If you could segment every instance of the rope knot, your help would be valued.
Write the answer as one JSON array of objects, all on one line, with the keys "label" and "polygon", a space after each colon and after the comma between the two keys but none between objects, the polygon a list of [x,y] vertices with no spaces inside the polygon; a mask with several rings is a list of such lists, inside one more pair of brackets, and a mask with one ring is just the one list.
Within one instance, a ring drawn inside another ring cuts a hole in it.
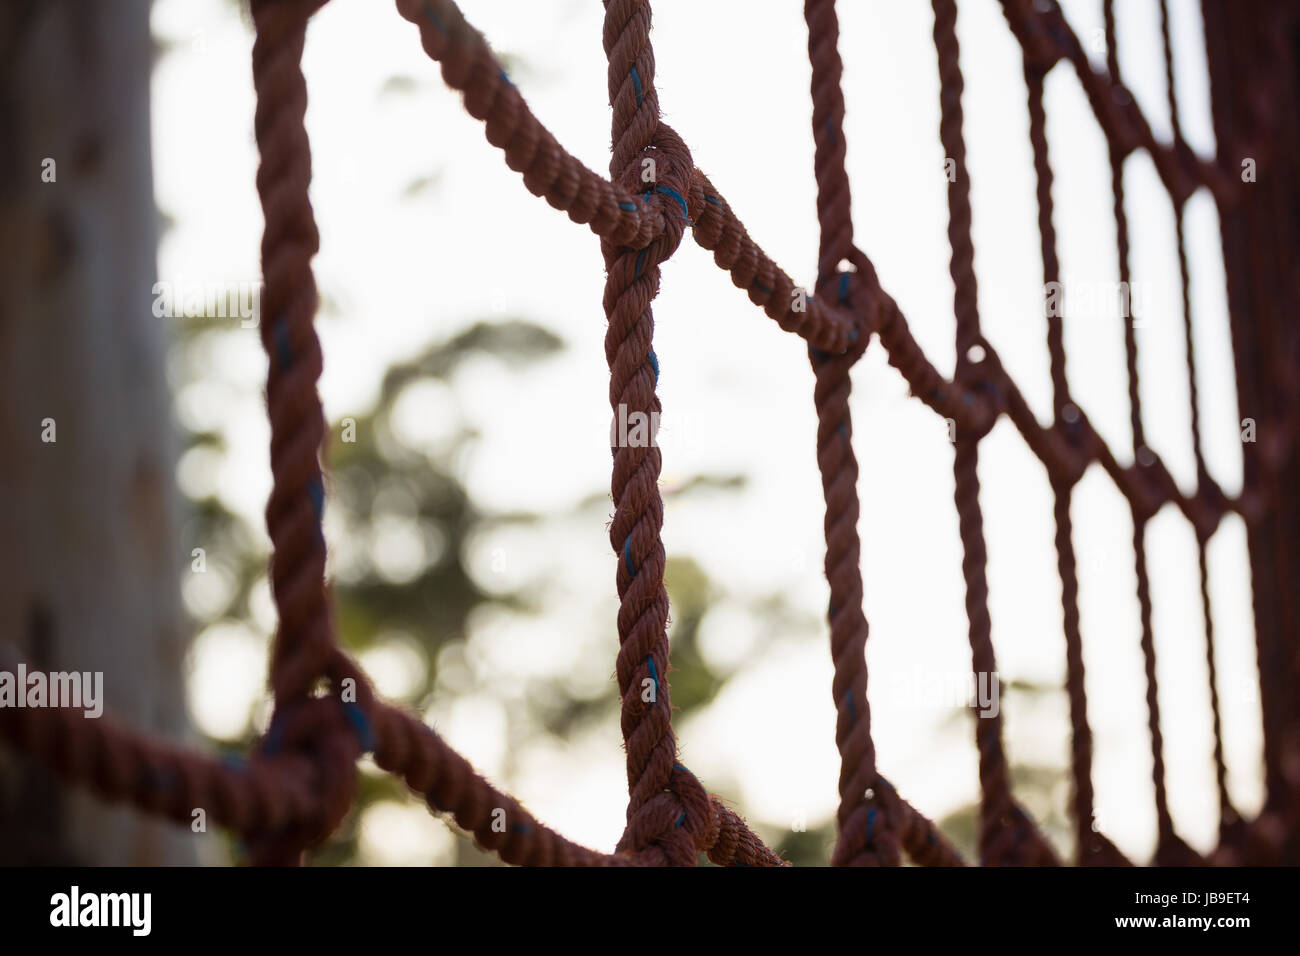
[{"label": "rope knot", "polygon": [[851,329],[845,351],[834,355],[810,348],[813,359],[821,362],[833,358],[846,362],[850,368],[862,357],[876,325],[875,316],[876,303],[868,301],[869,289],[860,279],[856,266],[848,269],[839,268],[819,278],[815,287],[816,297],[844,315]]},{"label": "rope knot", "polygon": [[291,826],[250,836],[247,843],[255,861],[293,863],[303,849],[321,842],[337,829],[352,804],[355,788],[355,762],[364,750],[374,744],[368,716],[360,704],[343,702],[335,695],[302,699],[279,705],[255,755],[257,761],[304,760],[309,768],[317,801],[312,813]]},{"label": "rope knot", "polygon": [[962,402],[968,407],[964,420],[959,419],[959,437],[971,441],[978,441],[989,433],[1006,407],[1007,397],[1003,387],[1006,375],[992,346],[980,338],[959,354],[955,382],[967,390]]},{"label": "rope knot", "polygon": [[655,241],[658,261],[662,262],[671,256],[679,246],[688,225],[693,225],[689,204],[695,171],[690,151],[677,133],[666,124],[659,123],[649,144],[637,152],[618,177],[617,184],[640,197],[660,214],[664,223],[663,233]]},{"label": "rope knot", "polygon": [[654,795],[630,815],[627,827],[618,845],[618,851],[636,854],[654,848],[661,852],[669,865],[682,866],[695,865],[697,852],[708,852],[718,841],[720,829],[718,808],[693,774],[678,763],[673,768],[668,789]]},{"label": "rope knot", "polygon": [[832,857],[832,866],[898,866],[901,858],[898,833],[900,822],[905,817],[896,790],[882,777],[877,776],[872,787],[865,791],[862,800],[842,823],[839,838]]}]

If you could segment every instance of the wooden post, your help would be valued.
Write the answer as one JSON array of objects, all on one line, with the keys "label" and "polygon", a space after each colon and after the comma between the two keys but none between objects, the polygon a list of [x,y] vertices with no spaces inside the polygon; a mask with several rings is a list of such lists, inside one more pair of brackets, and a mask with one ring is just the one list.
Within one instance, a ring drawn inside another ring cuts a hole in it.
[{"label": "wooden post", "polygon": [[[153,60],[148,0],[12,2],[0,4],[0,476],[0,668],[11,670],[20,658],[33,670],[102,672],[106,710],[136,725],[179,737],[186,728],[181,664],[184,650],[174,469],[175,449],[165,377],[166,321],[152,313],[157,229],[150,156],[149,86]],[[0,744],[0,863],[178,864],[194,859],[194,835],[56,784],[45,770]]]}]

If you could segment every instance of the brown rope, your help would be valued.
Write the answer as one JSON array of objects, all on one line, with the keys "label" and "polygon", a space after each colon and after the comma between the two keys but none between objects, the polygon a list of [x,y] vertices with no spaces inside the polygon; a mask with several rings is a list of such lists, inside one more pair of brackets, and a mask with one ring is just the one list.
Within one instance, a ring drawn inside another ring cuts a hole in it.
[{"label": "brown rope", "polygon": [[[612,494],[616,509],[610,528],[620,600],[617,675],[622,702],[622,731],[626,747],[629,792],[628,825],[619,847],[638,850],[657,844],[673,864],[694,865],[697,830],[707,825],[704,795],[694,777],[678,766],[669,691],[668,597],[664,583],[665,553],[661,539],[663,504],[658,485],[661,451],[651,437],[645,444],[613,447]],[[604,45],[608,61],[609,99],[613,114],[611,177],[630,192],[647,182],[647,199],[662,207],[664,198],[686,194],[693,168],[686,146],[659,120],[648,0],[614,0],[606,3]],[[609,398],[615,417],[645,416],[645,421],[658,422],[662,407],[654,391],[659,369],[654,355],[652,302],[660,285],[659,265],[677,249],[685,230],[685,211],[664,210],[665,232],[640,251],[602,241],[607,274],[604,302],[607,317],[606,352],[611,374]]]},{"label": "brown rope", "polygon": [[[818,461],[826,503],[828,614],[841,767],[834,864],[898,864],[904,851],[919,865],[961,865],[961,857],[932,822],[904,800],[877,768],[867,692],[857,461],[852,445],[850,373],[874,333],[916,397],[957,424],[954,470],[973,673],[995,675],[979,494],[978,444],[1004,413],[1047,470],[1053,490],[1073,745],[1074,813],[1080,863],[1128,863],[1093,826],[1091,758],[1070,509],[1073,486],[1096,462],[1131,505],[1159,833],[1158,864],[1201,860],[1174,833],[1167,805],[1144,544],[1145,523],[1165,504],[1175,504],[1197,531],[1223,847],[1230,862],[1243,844],[1277,848],[1295,838],[1297,812],[1273,813],[1244,835],[1226,790],[1205,545],[1226,514],[1238,513],[1254,526],[1279,503],[1276,478],[1248,479],[1240,497],[1231,500],[1212,481],[1203,463],[1183,221],[1184,201],[1202,185],[1226,208],[1238,194],[1230,172],[1197,158],[1184,142],[1177,116],[1167,9],[1161,4],[1163,46],[1174,142],[1162,145],[1119,79],[1112,0],[1104,2],[1109,69],[1095,72],[1055,2],[1003,0],[1004,14],[1024,53],[1045,284],[1059,281],[1043,103],[1043,77],[1062,58],[1072,65],[1109,143],[1121,281],[1130,279],[1121,165],[1136,148],[1149,153],[1175,206],[1198,483],[1194,495],[1184,496],[1143,437],[1133,322],[1124,326],[1135,464],[1123,467],[1069,396],[1061,317],[1046,321],[1055,413],[1042,427],[979,328],[954,0],[933,0],[941,93],[940,139],[957,172],[949,187],[949,225],[957,349],[956,373],[950,382],[927,360],[867,256],[853,244],[837,22],[833,0],[806,0],[820,242],[815,293],[799,302],[794,281],[756,245],[677,135],[659,118],[648,0],[606,0],[604,36],[613,134],[609,181],[583,166],[536,120],[481,36],[449,0],[396,0],[399,12],[419,27],[422,45],[528,189],[600,236],[607,276],[604,300],[612,408],[658,414],[652,307],[663,262],[677,250],[687,227],[734,283],[783,328],[805,338],[815,378]],[[71,781],[182,823],[197,806],[246,840],[255,863],[292,863],[334,831],[353,802],[356,758],[364,752],[507,862],[528,865],[694,865],[698,851],[719,865],[779,866],[785,863],[678,761],[671,716],[659,448],[613,446],[611,544],[620,600],[618,674],[629,786],[628,825],[613,855],[574,844],[540,823],[418,720],[375,697],[367,679],[337,644],[324,577],[322,445],[326,429],[317,387],[323,359],[314,327],[316,288],[310,264],[319,242],[308,194],[312,159],[303,122],[307,92],[300,64],[307,22],[325,0],[253,0],[258,186],[266,221],[262,247],[268,321],[263,323],[273,484],[265,515],[272,544],[271,580],[280,620],[269,667],[276,709],[267,733],[246,761],[231,763],[194,755],[107,719],[90,722],[67,710],[0,709],[0,734]],[[1056,855],[1013,799],[998,715],[975,718],[981,788],[980,853],[986,863],[1051,864]],[[1270,802],[1281,792],[1270,763]]]},{"label": "brown rope", "polygon": [[[871,732],[865,654],[868,626],[863,610],[863,588],[860,566],[858,467],[852,446],[852,425],[849,407],[851,369],[864,352],[869,336],[866,328],[854,328],[854,348],[844,355],[829,355],[810,346],[809,354],[816,381],[814,401],[818,416],[817,449],[825,502],[826,575],[830,589],[828,616],[835,673],[831,692],[838,712],[836,740],[841,757],[838,821],[839,838],[832,856],[833,865],[898,865],[901,845],[916,860],[931,865],[960,865],[963,861],[932,824],[898,797],[892,786],[877,771]],[[851,306],[853,272],[840,270],[845,259],[851,271],[865,259],[852,243],[849,182],[845,166],[844,101],[840,86],[842,66],[837,47],[838,25],[833,0],[805,0],[805,16],[809,29],[818,216],[821,233],[818,292],[833,293],[839,306]]]},{"label": "brown rope", "polygon": [[[646,204],[639,196],[592,173],[566,151],[532,114],[483,39],[450,0],[397,0],[400,14],[419,27],[423,47],[430,57],[441,62],[444,82],[463,93],[467,112],[484,122],[487,139],[504,151],[507,165],[523,174],[525,187],[577,222],[586,223],[600,238],[640,250],[671,226],[670,216],[681,211],[658,204]],[[725,201],[698,170],[693,170],[689,217],[696,225],[696,242],[715,252],[715,260],[732,274],[733,282],[785,330],[795,332],[817,347],[834,353],[845,350],[851,325],[849,318],[816,304],[805,311],[795,310],[790,293],[795,284],[750,238]]]},{"label": "brown rope", "polygon": [[[828,617],[835,674],[831,690],[838,714],[835,740],[841,756],[838,820],[839,839],[831,860],[836,864],[898,864],[898,840],[890,813],[882,814],[874,791],[880,788],[871,733],[865,655],[868,626],[862,607],[863,595],[857,527],[860,511],[857,490],[858,467],[852,446],[852,426],[849,408],[850,370],[865,349],[867,335],[859,334],[856,348],[845,356],[829,356],[811,347],[809,353],[815,377],[814,401],[818,417],[817,449],[825,502],[825,571],[830,590]],[[853,254],[849,185],[845,164],[844,104],[840,86],[842,67],[837,48],[838,25],[833,2],[805,0],[805,16],[809,30],[818,215],[821,234],[819,261],[820,289],[839,286],[839,304],[849,303],[851,273],[839,273],[837,263]]]},{"label": "brown rope", "polygon": [[[1140,643],[1147,687],[1146,701],[1152,754],[1152,771],[1158,835],[1156,858],[1162,865],[1190,865],[1201,862],[1198,855],[1175,833],[1168,806],[1152,620],[1152,606],[1145,543],[1146,524],[1156,512],[1136,501],[1130,500],[1141,631]],[[1124,319],[1125,347],[1133,454],[1137,468],[1151,467],[1154,457],[1145,440],[1141,410],[1135,316],[1131,307]],[[1109,149],[1112,178],[1113,212],[1116,224],[1120,288],[1131,288],[1128,224],[1124,203],[1123,171],[1124,155],[1118,145],[1112,141]],[[1115,21],[1112,0],[1105,0],[1103,7],[1107,48],[1107,69],[1113,83],[1120,89]],[[1125,92],[1121,98],[1132,102],[1131,95]]]},{"label": "brown rope", "polygon": [[[1088,721],[1078,599],[1078,576],[1073,541],[1071,510],[1073,488],[1080,475],[1052,473],[1058,573],[1062,584],[1062,612],[1066,651],[1066,685],[1070,709],[1072,749],[1073,804],[1078,862],[1084,865],[1122,865],[1128,862],[1113,844],[1095,828],[1092,777],[1092,736]],[[1052,175],[1046,135],[1046,117],[1043,102],[1043,72],[1026,57],[1024,70],[1028,96],[1029,132],[1036,170],[1038,219],[1045,291],[1060,282],[1060,270],[1053,219]],[[1079,422],[1080,413],[1069,395],[1062,318],[1058,309],[1048,307],[1045,312],[1053,394],[1053,422],[1069,434],[1071,425]]]},{"label": "brown rope", "polygon": [[[977,391],[988,387],[980,364],[988,357],[980,334],[971,232],[971,213],[962,124],[962,80],[956,31],[956,6],[954,0],[933,0],[935,46],[938,54],[941,96],[940,140],[955,171],[948,184],[949,213],[950,271],[955,286],[954,305],[956,321],[956,378]],[[981,860],[992,865],[1052,865],[1057,862],[1054,852],[1013,799],[1001,731],[1001,709],[987,715],[974,708],[982,796],[980,838]],[[985,433],[959,423],[956,429],[954,452],[955,495],[963,553],[962,570],[966,585],[966,607],[972,656],[972,670],[976,680],[992,681],[997,675],[989,612],[985,546],[977,469],[979,441]]]}]

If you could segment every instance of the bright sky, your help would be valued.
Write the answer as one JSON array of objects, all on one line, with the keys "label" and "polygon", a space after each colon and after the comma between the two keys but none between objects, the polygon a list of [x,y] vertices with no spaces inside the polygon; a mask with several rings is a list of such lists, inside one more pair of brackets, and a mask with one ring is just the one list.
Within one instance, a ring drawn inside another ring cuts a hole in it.
[{"label": "bright sky", "polygon": [[[386,366],[482,316],[520,314],[553,329],[569,343],[565,353],[523,374],[484,360],[406,403],[408,434],[435,443],[452,408],[483,435],[457,464],[477,503],[487,510],[561,510],[608,486],[608,413],[598,240],[527,192],[421,51],[417,31],[388,4],[334,0],[313,20],[305,55],[314,168],[312,195],[323,240],[315,273],[339,313],[319,320],[327,360],[321,387],[332,420],[368,409]],[[816,467],[812,380],[803,345],[754,308],[704,252],[688,240],[668,264],[655,308],[666,484],[695,473],[747,473],[743,493],[692,497],[669,506],[663,535],[669,553],[694,557],[736,597],[784,593],[808,620],[779,633],[729,599],[712,611],[701,636],[710,661],[738,673],[715,703],[677,729],[685,762],[757,824],[779,829],[833,814],[837,768],[821,556],[822,497]],[[943,689],[970,676],[947,426],[913,398],[874,343],[853,376],[873,726],[881,768],[913,803],[935,818],[978,797],[972,736],[941,729],[954,710]],[[549,823],[593,847],[611,848],[624,824],[624,765],[616,725],[570,740],[518,739],[509,726],[528,677],[562,675],[585,693],[614,693],[614,566],[603,521],[554,520],[541,531],[475,543],[476,567],[500,555],[511,583],[558,573],[540,616],[479,615],[466,656],[440,662],[442,695],[429,714],[442,734]],[[798,3],[662,0],[654,5],[657,84],[664,113],[758,242],[799,281],[812,281],[817,243],[805,28]],[[929,3],[866,0],[839,4],[855,233],[933,364],[951,374],[954,352],[937,76]],[[177,47],[159,63],[152,88],[158,202],[177,223],[160,248],[160,279],[233,283],[257,280],[261,218],[255,194],[249,31],[226,0],[156,0],[153,28]],[[1051,413],[1034,184],[1019,51],[995,0],[962,0],[958,22],[983,330],[1041,418]],[[1154,846],[1154,816],[1128,506],[1097,468],[1080,484],[1074,511],[1099,821],[1122,849],[1144,859]],[[1131,459],[1121,321],[1100,297],[1118,283],[1106,145],[1071,70],[1058,66],[1046,86],[1073,395],[1122,462]],[[1047,475],[1006,420],[982,443],[981,474],[995,643],[1002,680],[1064,681],[1064,646]],[[1200,850],[1215,842],[1208,686],[1192,529],[1169,507],[1153,521],[1148,536],[1171,807],[1179,832]],[[512,77],[540,119],[591,169],[606,170],[609,135],[600,3],[569,0],[508,4],[466,0],[462,9],[497,49],[521,60]],[[1185,490],[1195,481],[1172,209],[1149,160],[1139,154],[1125,168],[1148,438]],[[1212,590],[1231,794],[1247,813],[1262,801],[1259,722],[1244,528],[1230,519],[1211,542]],[[1242,480],[1237,409],[1214,202],[1198,193],[1187,212],[1202,423],[1210,471],[1231,493]],[[233,452],[208,481],[258,526],[269,478],[261,348],[252,330],[212,356],[233,386],[193,386],[177,396],[180,415],[227,430]],[[238,729],[261,688],[269,601],[257,634],[208,631],[195,644],[192,701],[197,721],[214,734]],[[1160,138],[1169,133],[1156,0],[1128,0],[1118,5],[1121,69]],[[1202,155],[1214,150],[1198,3],[1172,0],[1176,77],[1184,135]],[[1011,757],[1068,767],[1069,729],[1065,694],[1041,701],[1010,691],[1002,702]],[[388,804],[366,817],[362,850],[377,862],[439,862],[452,847],[440,821]],[[1100,0],[1073,0],[1064,9],[1097,64],[1104,62]],[[404,662],[398,641],[368,664],[400,686]],[[407,185],[430,176],[437,188],[409,197]]]}]

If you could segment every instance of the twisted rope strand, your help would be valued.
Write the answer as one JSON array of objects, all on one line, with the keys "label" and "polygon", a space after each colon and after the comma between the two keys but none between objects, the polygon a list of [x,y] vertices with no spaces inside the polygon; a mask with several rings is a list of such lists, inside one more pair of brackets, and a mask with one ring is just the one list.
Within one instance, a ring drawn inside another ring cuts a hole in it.
[{"label": "twisted rope strand", "polygon": [[[1160,718],[1149,577],[1145,543],[1146,524],[1155,512],[1138,501],[1130,500],[1133,524],[1133,541],[1141,633],[1140,643],[1147,689],[1146,700],[1152,756],[1152,776],[1158,828],[1157,860],[1164,865],[1200,863],[1199,857],[1175,833],[1169,810],[1165,776],[1163,737]],[[1135,318],[1130,307],[1128,315],[1123,316],[1130,419],[1135,467],[1144,468],[1154,463],[1154,456],[1146,446],[1141,410]],[[1120,288],[1131,288],[1128,222],[1124,204],[1123,170],[1124,154],[1116,143],[1108,141],[1112,179],[1113,213],[1116,226]],[[1118,85],[1120,81],[1113,0],[1104,0],[1103,11],[1107,49],[1107,69],[1112,83]]]},{"label": "twisted rope strand", "polygon": [[[852,444],[852,425],[849,406],[851,368],[866,350],[870,317],[861,314],[861,324],[855,329],[854,346],[846,355],[832,356],[810,347],[809,355],[816,381],[813,397],[818,417],[817,449],[826,507],[824,530],[826,542],[825,572],[830,589],[828,612],[834,668],[832,695],[838,712],[836,740],[841,757],[837,843],[832,855],[832,865],[899,865],[901,845],[916,860],[936,865],[960,863],[959,856],[937,838],[933,826],[899,799],[892,787],[878,775],[871,732],[865,654],[868,627],[863,608],[863,586],[860,568],[861,546],[857,528],[860,511],[857,489],[858,467]],[[861,257],[853,247],[849,180],[845,166],[844,100],[840,85],[842,65],[838,52],[838,25],[833,0],[805,0],[805,16],[809,31],[818,220],[820,229],[819,292],[834,287],[838,306],[851,306],[853,273],[840,271],[840,262],[847,259],[851,268]]]},{"label": "twisted rope strand", "polygon": [[[953,280],[957,354],[956,379],[970,381],[978,391],[986,382],[980,365],[989,358],[980,334],[971,232],[971,212],[962,125],[962,88],[954,0],[931,0],[934,13],[934,42],[938,57],[941,94],[940,138],[947,158],[953,162],[955,173],[948,182],[950,271]],[[980,840],[981,860],[992,865],[1056,865],[1055,853],[1014,801],[1002,742],[1000,710],[986,715],[973,707],[982,794]],[[958,422],[954,446],[955,499],[963,548],[962,572],[966,584],[965,602],[975,680],[994,680],[997,672],[988,607],[988,590],[985,567],[987,559],[979,501],[978,444],[985,433]]]},{"label": "twisted rope strand", "polygon": [[[622,731],[626,747],[629,792],[628,825],[619,847],[658,846],[673,865],[695,865],[698,839],[708,822],[699,805],[705,795],[694,777],[680,768],[672,726],[669,684],[668,597],[664,583],[666,560],[661,537],[664,504],[658,487],[662,456],[652,433],[662,408],[655,392],[659,366],[653,350],[652,302],[660,286],[659,264],[674,253],[684,233],[685,219],[666,211],[666,231],[642,251],[602,241],[607,274],[604,303],[607,318],[606,351],[611,376],[609,398],[615,417],[626,421],[642,415],[652,431],[649,442],[620,442],[613,447],[612,495],[616,508],[610,528],[619,597],[617,678],[622,699]],[[665,199],[684,207],[694,169],[688,150],[672,130],[660,123],[650,33],[651,15],[648,0],[606,0],[604,46],[608,61],[608,95],[613,115],[610,176],[626,188],[646,183],[646,196],[666,206]]]},{"label": "twisted rope strand", "polygon": [[[488,141],[504,151],[508,166],[523,174],[525,187],[580,223],[586,223],[602,239],[633,249],[643,249],[675,224],[679,208],[665,203],[647,203],[639,184],[631,188],[603,179],[570,155],[536,119],[479,32],[469,25],[452,0],[397,0],[399,13],[419,28],[424,52],[441,63],[444,82],[464,94],[466,110],[484,123]],[[691,172],[688,220],[697,225],[696,241],[715,253],[715,261],[732,274],[733,282],[785,330],[797,333],[816,347],[835,354],[847,348],[850,321],[818,303],[801,312],[792,305],[793,281],[753,242],[725,200],[698,170]],[[640,81],[646,101],[639,122],[645,124],[646,109],[658,100],[650,83],[629,72],[618,81],[633,96]],[[652,59],[640,69],[652,69]]]},{"label": "twisted rope strand", "polygon": [[850,256],[853,246],[850,187],[846,166],[847,145],[844,133],[845,103],[841,85],[843,69],[838,50],[839,29],[834,0],[805,0],[805,17],[809,32],[808,50],[812,71],[813,130],[815,146],[815,176],[818,188],[817,207],[820,235],[818,277],[826,277],[834,273],[838,262]]},{"label": "twisted rope strand", "polygon": [[[1055,543],[1059,575],[1062,585],[1062,617],[1066,648],[1066,682],[1072,733],[1073,804],[1078,862],[1085,865],[1121,865],[1128,862],[1113,844],[1095,829],[1092,776],[1092,736],[1088,720],[1078,598],[1078,581],[1072,529],[1071,506],[1073,487],[1080,473],[1049,474],[1054,496]],[[1024,72],[1028,94],[1029,134],[1036,172],[1038,221],[1045,291],[1061,280],[1053,217],[1053,174],[1049,159],[1043,93],[1043,73],[1026,56]],[[1067,431],[1080,420],[1069,394],[1063,333],[1063,318],[1055,308],[1045,308],[1053,394],[1054,423]]]},{"label": "twisted rope strand", "polygon": [[310,261],[320,245],[307,191],[311,173],[310,149],[303,124],[308,92],[299,66],[308,18],[320,1],[276,2],[257,1],[252,8],[257,34],[253,50],[253,71],[257,100],[255,130],[262,161],[256,178],[265,218],[262,253],[265,281],[264,304],[269,321],[260,322],[261,339],[269,359],[267,401],[271,430],[271,459],[274,482],[265,514],[272,545],[271,584],[281,622],[272,653],[272,682],[278,703],[306,695],[311,680],[321,671],[333,637],[329,634],[324,581],[325,552],[317,502],[324,491],[317,454],[325,433],[324,417],[316,387],[323,360],[313,324],[317,296]]}]

